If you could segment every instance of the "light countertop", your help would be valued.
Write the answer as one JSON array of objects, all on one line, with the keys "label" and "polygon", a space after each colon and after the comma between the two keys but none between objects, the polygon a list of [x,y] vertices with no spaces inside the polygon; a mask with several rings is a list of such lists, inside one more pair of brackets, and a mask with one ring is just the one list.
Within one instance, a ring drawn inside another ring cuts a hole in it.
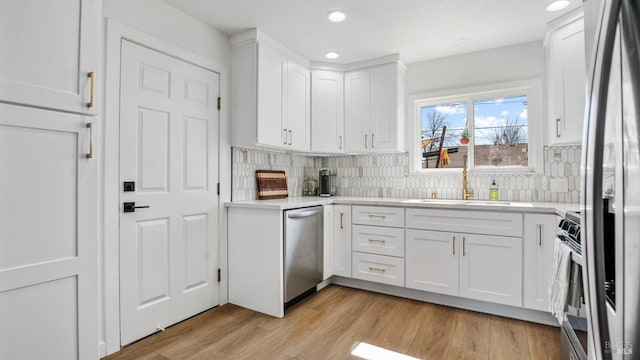
[{"label": "light countertop", "polygon": [[313,206],[334,204],[343,205],[388,206],[422,208],[435,208],[465,210],[483,210],[508,211],[532,213],[553,213],[562,216],[568,211],[574,211],[579,209],[579,204],[573,203],[529,202],[472,200],[465,202],[461,200],[428,199],[424,201],[419,199],[370,197],[350,197],[336,196],[328,197],[304,196],[302,197],[292,197],[279,199],[238,201],[225,203],[226,207],[237,208],[245,208],[283,210]]}]

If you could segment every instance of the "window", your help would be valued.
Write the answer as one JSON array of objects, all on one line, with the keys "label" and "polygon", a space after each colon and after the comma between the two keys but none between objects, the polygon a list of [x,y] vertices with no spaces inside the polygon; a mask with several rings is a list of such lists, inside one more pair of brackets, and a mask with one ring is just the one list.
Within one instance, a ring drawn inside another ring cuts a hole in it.
[{"label": "window", "polygon": [[[542,133],[541,118],[541,93],[539,81],[528,81],[517,87],[493,86],[488,89],[474,92],[461,91],[457,94],[437,97],[412,96],[419,136],[418,147],[411,149],[417,171],[429,171],[433,169],[443,169],[462,168],[466,160],[468,168],[477,170],[506,171],[533,171],[541,168],[541,143],[539,139]],[[413,136],[410,143],[417,144]]]}]

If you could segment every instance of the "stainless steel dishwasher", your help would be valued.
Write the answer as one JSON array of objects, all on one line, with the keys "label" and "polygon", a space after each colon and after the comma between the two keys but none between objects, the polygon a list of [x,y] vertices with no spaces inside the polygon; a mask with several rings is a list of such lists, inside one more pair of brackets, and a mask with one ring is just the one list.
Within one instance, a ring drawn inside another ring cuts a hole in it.
[{"label": "stainless steel dishwasher", "polygon": [[323,280],[323,210],[322,206],[285,210],[284,239],[284,292],[285,304],[306,292],[315,288]]}]

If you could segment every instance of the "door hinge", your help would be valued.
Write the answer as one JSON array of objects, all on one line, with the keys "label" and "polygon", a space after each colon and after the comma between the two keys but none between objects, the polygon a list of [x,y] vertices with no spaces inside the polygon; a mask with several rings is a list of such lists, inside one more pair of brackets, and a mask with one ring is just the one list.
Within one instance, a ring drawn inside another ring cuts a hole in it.
[{"label": "door hinge", "polygon": [[217,109],[220,110],[221,108],[221,97],[218,97],[217,100]]},{"label": "door hinge", "polygon": [[217,271],[217,276],[218,282],[221,282],[221,270],[219,267]]},{"label": "door hinge", "polygon": [[220,183],[217,183],[217,195],[220,195]]}]

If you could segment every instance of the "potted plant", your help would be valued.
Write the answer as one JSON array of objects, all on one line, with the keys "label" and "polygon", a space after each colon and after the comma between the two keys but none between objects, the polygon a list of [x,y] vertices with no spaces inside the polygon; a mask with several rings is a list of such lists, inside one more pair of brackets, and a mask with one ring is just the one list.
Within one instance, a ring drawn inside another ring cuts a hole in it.
[{"label": "potted plant", "polygon": [[461,134],[460,143],[464,145],[468,144],[470,140],[469,139],[470,136],[468,128],[465,128],[462,132]]}]

